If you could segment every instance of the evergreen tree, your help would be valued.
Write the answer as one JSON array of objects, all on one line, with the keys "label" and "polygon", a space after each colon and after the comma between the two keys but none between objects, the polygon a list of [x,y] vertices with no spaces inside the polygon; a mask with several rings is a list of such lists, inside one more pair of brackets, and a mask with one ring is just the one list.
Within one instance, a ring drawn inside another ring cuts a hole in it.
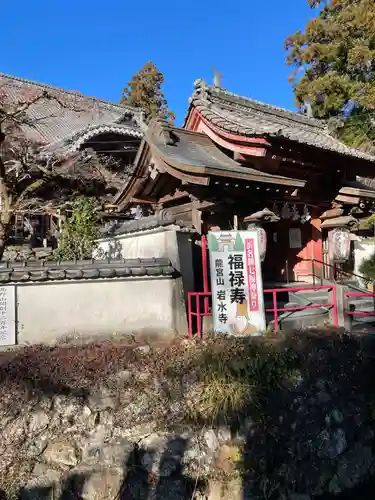
[{"label": "evergreen tree", "polygon": [[322,6],[317,17],[308,23],[304,32],[299,31],[288,37],[285,43],[288,52],[287,63],[295,68],[291,78],[294,88],[297,105],[311,104],[315,118],[339,118],[333,124],[340,137],[349,144],[368,149],[375,148],[373,137],[375,106],[375,13],[374,0],[332,0],[325,2],[321,0],[308,0],[311,7]]},{"label": "evergreen tree", "polygon": [[63,226],[59,239],[59,244],[58,248],[54,253],[54,259],[60,260],[91,259],[95,250],[97,249],[97,240],[99,237],[99,221],[98,211],[100,206],[96,200],[92,198],[82,197],[78,197],[72,204],[71,216],[67,218]]},{"label": "evergreen tree", "polygon": [[145,113],[147,121],[155,117],[159,117],[167,120],[174,121],[175,117],[174,113],[169,110],[167,104],[162,88],[164,81],[164,76],[150,60],[138,73],[134,75],[123,92],[121,103],[136,107],[142,108]]}]

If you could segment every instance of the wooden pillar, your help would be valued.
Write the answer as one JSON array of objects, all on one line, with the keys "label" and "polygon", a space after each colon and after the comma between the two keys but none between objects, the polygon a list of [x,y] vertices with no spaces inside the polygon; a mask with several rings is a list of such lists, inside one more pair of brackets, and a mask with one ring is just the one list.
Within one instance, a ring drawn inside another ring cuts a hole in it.
[{"label": "wooden pillar", "polygon": [[313,265],[314,271],[317,277],[323,277],[323,246],[321,226],[321,222],[320,218],[315,217],[311,219],[312,233],[312,253],[311,258],[314,263]]}]

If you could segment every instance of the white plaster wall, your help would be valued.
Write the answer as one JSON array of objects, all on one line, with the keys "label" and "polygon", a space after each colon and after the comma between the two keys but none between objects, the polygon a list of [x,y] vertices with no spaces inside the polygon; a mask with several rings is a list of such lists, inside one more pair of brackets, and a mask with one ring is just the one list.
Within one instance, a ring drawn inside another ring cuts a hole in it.
[{"label": "white plaster wall", "polygon": [[358,237],[353,241],[354,249],[354,274],[361,275],[359,269],[363,261],[367,259],[373,255],[375,251],[375,240],[372,238],[368,238]]},{"label": "white plaster wall", "polygon": [[68,335],[98,336],[119,333],[138,333],[163,335],[174,333],[176,329],[176,293],[175,280],[164,278],[145,278],[147,279],[109,280],[100,280],[16,285],[17,309],[17,339],[19,344],[30,343],[49,342]]},{"label": "white plaster wall", "polygon": [[137,258],[168,258],[174,267],[179,270],[179,261],[177,239],[177,232],[174,230],[159,229],[117,236],[109,239],[103,239],[99,241],[99,247],[109,258],[124,258],[128,259]]},{"label": "white plaster wall", "polygon": [[177,328],[179,332],[183,332],[187,331],[187,293],[195,290],[193,267],[193,259],[191,237],[190,233],[177,231],[175,226],[171,226],[164,228],[157,228],[152,230],[122,235],[106,239],[99,240],[99,249],[106,254],[107,257],[124,259],[145,258],[167,258],[175,269],[180,273],[181,277],[176,280],[176,294],[180,311],[186,311],[177,316]]}]

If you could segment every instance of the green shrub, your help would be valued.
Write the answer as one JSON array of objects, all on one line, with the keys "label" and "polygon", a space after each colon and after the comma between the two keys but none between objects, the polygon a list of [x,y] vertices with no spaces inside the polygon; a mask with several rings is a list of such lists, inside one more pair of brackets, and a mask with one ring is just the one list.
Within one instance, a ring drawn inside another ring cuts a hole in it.
[{"label": "green shrub", "polygon": [[360,273],[367,279],[375,282],[375,251],[370,257],[362,262],[359,268]]},{"label": "green shrub", "polygon": [[97,248],[97,240],[99,236],[99,229],[100,229],[98,213],[99,204],[95,199],[83,197],[79,197],[74,202],[72,208],[72,215],[64,222],[61,233],[59,237],[58,248],[53,254],[53,258],[57,260],[79,260],[90,259],[93,257],[93,253]]}]

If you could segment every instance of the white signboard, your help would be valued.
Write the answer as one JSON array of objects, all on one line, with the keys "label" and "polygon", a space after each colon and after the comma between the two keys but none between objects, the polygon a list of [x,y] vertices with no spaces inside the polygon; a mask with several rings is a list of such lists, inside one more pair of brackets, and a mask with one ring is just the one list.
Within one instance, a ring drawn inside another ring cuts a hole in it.
[{"label": "white signboard", "polygon": [[5,346],[12,345],[16,344],[16,323],[15,294],[15,286],[11,285],[5,286],[0,286],[0,346]]},{"label": "white signboard", "polygon": [[265,332],[266,328],[261,267],[258,237],[256,229],[247,231],[213,231],[208,233],[208,245],[210,257],[210,262],[214,332],[235,335],[259,335]]}]

